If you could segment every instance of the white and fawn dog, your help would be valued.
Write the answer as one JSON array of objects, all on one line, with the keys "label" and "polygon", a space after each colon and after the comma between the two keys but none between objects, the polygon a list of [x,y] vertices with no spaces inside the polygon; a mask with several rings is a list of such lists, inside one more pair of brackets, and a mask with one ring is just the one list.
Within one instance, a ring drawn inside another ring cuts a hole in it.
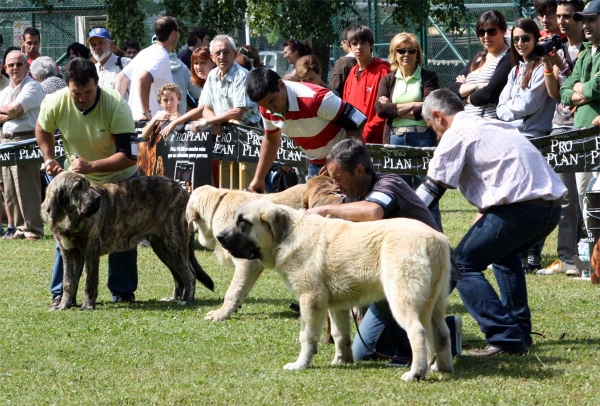
[{"label": "white and fawn dog", "polygon": [[411,369],[401,377],[406,381],[425,378],[430,366],[435,371],[453,373],[449,328],[444,323],[450,275],[450,247],[446,237],[419,221],[403,218],[357,223],[311,215],[263,200],[247,203],[237,210],[233,223],[216,236],[220,243],[237,258],[258,259],[265,268],[277,270],[286,285],[299,299],[301,311],[300,353],[296,362],[285,365],[286,370],[298,370],[308,368],[312,362],[328,311],[332,321],[332,333],[335,343],[335,355],[332,365],[352,362],[349,310],[353,305],[366,305],[384,299],[388,300],[394,318],[407,333],[412,349],[413,359]]}]

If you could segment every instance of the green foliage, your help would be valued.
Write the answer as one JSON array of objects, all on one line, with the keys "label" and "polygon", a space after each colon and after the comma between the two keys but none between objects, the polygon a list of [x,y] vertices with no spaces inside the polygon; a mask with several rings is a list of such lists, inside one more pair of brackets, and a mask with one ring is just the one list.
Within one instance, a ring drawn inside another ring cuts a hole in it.
[{"label": "green foliage", "polygon": [[448,24],[450,30],[458,29],[466,13],[465,0],[380,0],[381,4],[386,4],[391,6],[395,6],[392,13],[394,21],[400,25],[421,25],[425,23],[428,17],[431,17],[438,22]]},{"label": "green foliage", "polygon": [[187,30],[193,26],[203,26],[209,30],[211,37],[217,34],[227,33],[242,25],[244,21],[244,13],[246,9],[246,0],[163,0],[165,12],[168,15],[176,16],[181,28],[181,34],[180,43],[184,44],[187,40]]},{"label": "green foliage", "polygon": [[107,14],[108,16],[107,28],[110,32],[115,42],[118,46],[122,47],[125,40],[129,38],[134,38],[142,43],[146,43],[144,22],[145,16],[140,7],[140,1],[124,0],[105,0]]}]

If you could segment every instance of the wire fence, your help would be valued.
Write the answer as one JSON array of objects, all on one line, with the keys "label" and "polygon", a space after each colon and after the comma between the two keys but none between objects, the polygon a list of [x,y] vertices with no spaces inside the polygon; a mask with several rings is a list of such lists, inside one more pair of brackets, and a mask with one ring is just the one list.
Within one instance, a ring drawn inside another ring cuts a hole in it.
[{"label": "wire fence", "polygon": [[[454,31],[430,18],[425,29],[415,26],[402,26],[394,24],[391,18],[393,9],[375,0],[357,2],[354,12],[343,12],[334,17],[334,25],[337,32],[341,33],[345,27],[357,24],[367,25],[373,30],[375,38],[374,55],[386,59],[388,54],[389,42],[397,33],[405,31],[418,34],[424,48],[426,65],[437,72],[442,86],[453,80],[464,65],[472,56],[481,50],[481,45],[475,33],[475,26],[478,18],[485,11],[494,9],[503,13],[509,25],[521,16],[531,16],[532,12],[531,7],[521,8],[517,1],[491,2],[483,0],[468,0],[467,12],[459,29]],[[76,41],[85,43],[87,33],[91,27],[105,22],[106,11],[103,0],[78,0],[66,2],[55,2],[56,11],[48,13],[37,7],[31,7],[31,0],[12,0],[0,3],[0,33],[4,38],[4,46],[2,52],[9,46],[20,47],[24,28],[34,25],[41,31],[41,53],[57,60],[64,56],[68,45]],[[153,0],[140,0],[140,5],[146,16],[146,38],[137,38],[141,44],[148,45],[153,34],[152,27],[155,20],[162,11],[160,2]],[[289,38],[260,35],[250,37],[250,44],[262,51],[270,51],[282,58],[282,44]],[[247,43],[245,27],[233,27],[230,33],[240,47]],[[338,40],[331,44],[330,61],[330,69],[338,57],[344,54]],[[210,22],[190,21],[187,25],[210,25]]]}]

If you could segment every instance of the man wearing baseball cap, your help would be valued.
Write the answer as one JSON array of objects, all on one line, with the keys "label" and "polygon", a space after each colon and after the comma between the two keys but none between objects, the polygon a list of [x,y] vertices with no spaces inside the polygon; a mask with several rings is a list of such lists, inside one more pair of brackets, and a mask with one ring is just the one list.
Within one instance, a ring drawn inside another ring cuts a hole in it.
[{"label": "man wearing baseball cap", "polygon": [[[561,103],[568,106],[576,106],[573,121],[574,127],[591,127],[593,119],[600,114],[600,53],[597,49],[600,45],[600,0],[592,0],[584,10],[573,14],[573,21],[583,21],[582,29],[587,42],[583,43],[584,49],[580,54],[573,69],[573,72],[560,88]],[[591,176],[587,175],[581,185],[582,190],[586,190]],[[582,207],[584,220],[587,226],[588,212]],[[577,177],[584,176],[578,172]]]},{"label": "man wearing baseball cap", "polygon": [[97,61],[95,65],[99,78],[99,85],[109,88],[114,89],[116,77],[130,61],[129,58],[117,56],[113,52],[113,43],[112,38],[108,30],[103,27],[96,27],[91,30],[88,35],[88,41],[93,57]]}]

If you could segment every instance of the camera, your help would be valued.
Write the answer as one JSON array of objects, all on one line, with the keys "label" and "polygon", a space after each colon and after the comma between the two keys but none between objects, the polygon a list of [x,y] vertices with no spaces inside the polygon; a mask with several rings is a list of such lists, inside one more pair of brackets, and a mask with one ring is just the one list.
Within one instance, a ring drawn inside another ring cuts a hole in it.
[{"label": "camera", "polygon": [[562,40],[561,40],[560,36],[555,34],[555,35],[541,39],[539,43],[535,46],[533,51],[535,55],[541,57],[546,55],[551,52],[553,48],[560,49],[562,48],[563,44]]}]

